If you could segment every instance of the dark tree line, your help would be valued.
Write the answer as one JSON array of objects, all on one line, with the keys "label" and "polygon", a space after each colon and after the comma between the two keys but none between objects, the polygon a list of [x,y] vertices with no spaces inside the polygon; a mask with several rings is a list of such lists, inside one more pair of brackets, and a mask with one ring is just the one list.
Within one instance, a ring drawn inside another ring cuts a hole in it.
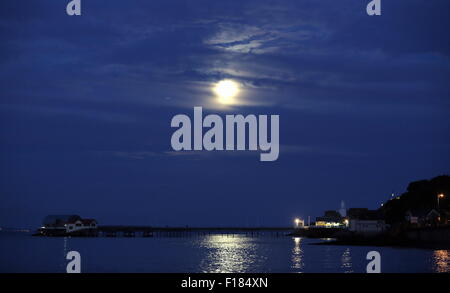
[{"label": "dark tree line", "polygon": [[[450,176],[444,175],[433,178],[430,180],[423,180],[412,182],[408,186],[407,191],[398,197],[393,198],[388,201],[379,209],[384,215],[387,223],[391,224],[404,221],[406,213],[409,211],[413,211],[425,213],[433,209],[437,210],[444,216],[450,214]],[[439,199],[439,208],[438,205],[438,197],[441,193],[445,196]]]}]

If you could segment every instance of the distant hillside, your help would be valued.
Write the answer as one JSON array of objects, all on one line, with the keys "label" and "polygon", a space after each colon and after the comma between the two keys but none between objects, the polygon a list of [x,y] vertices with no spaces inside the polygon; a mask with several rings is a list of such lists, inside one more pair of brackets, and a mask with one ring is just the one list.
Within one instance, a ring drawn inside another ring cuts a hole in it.
[{"label": "distant hillside", "polygon": [[423,180],[410,183],[407,189],[407,191],[400,196],[392,199],[385,203],[383,205],[380,209],[385,215],[387,223],[394,223],[404,221],[405,213],[409,210],[419,210],[428,211],[432,209],[437,209],[437,198],[439,194],[444,194],[445,198],[441,199],[439,205],[441,210],[449,212],[450,210],[450,176],[445,175],[434,178],[430,180]]}]

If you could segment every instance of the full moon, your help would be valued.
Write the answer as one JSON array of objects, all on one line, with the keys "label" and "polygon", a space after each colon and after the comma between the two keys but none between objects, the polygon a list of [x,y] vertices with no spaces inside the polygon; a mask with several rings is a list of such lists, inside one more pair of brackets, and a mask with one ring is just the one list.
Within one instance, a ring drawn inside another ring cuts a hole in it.
[{"label": "full moon", "polygon": [[217,83],[216,83],[213,90],[217,96],[218,100],[219,103],[227,105],[234,104],[235,102],[235,98],[239,91],[239,84],[231,80],[223,80]]}]

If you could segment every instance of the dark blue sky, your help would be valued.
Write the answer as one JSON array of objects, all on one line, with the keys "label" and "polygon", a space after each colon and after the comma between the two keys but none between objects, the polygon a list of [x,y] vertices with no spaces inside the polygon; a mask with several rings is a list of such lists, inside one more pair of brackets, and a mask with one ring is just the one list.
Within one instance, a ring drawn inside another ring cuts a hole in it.
[{"label": "dark blue sky", "polygon": [[[46,214],[74,213],[98,219],[101,224],[199,225],[290,225],[294,216],[318,216],[324,209],[337,209],[342,199],[350,207],[377,207],[393,192],[403,192],[409,182],[450,173],[450,14],[450,2],[446,0],[383,0],[382,17],[368,17],[364,9],[369,0],[215,1],[208,0],[188,1],[107,1],[83,0],[82,17],[70,17],[65,14],[66,1],[43,0],[35,1],[1,0],[0,5],[0,149],[0,226],[37,226]],[[186,113],[192,115],[193,106],[203,106],[207,113],[234,114],[280,114],[280,158],[274,162],[259,162],[259,153],[172,153],[170,120],[175,114]],[[215,108],[211,84],[229,77],[242,85],[242,104],[226,109]]]}]

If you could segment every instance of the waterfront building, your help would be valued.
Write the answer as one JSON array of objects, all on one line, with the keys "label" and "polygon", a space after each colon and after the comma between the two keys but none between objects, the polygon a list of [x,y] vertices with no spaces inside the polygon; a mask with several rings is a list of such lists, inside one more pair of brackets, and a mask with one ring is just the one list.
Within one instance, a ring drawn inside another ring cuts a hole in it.
[{"label": "waterfront building", "polygon": [[348,226],[349,231],[355,232],[361,234],[376,234],[384,232],[386,229],[386,225],[384,220],[368,220],[354,219],[350,219],[349,222],[349,228]]},{"label": "waterfront building", "polygon": [[77,215],[50,215],[44,218],[42,227],[38,229],[38,233],[42,235],[62,236],[64,235],[87,234],[94,234],[98,227],[98,222],[94,219],[84,219]]},{"label": "waterfront building", "polygon": [[332,228],[333,227],[338,227],[342,225],[343,218],[339,212],[332,210],[328,210],[330,211],[325,211],[324,216],[318,217],[316,217],[316,222],[315,226],[320,227]]},{"label": "waterfront building", "polygon": [[66,233],[69,233],[85,229],[96,229],[97,227],[97,221],[94,219],[78,219],[78,220],[70,222],[68,222],[64,225],[66,229]]},{"label": "waterfront building", "polygon": [[347,213],[348,217],[348,230],[355,233],[360,234],[368,235],[369,234],[376,234],[381,233],[386,231],[387,226],[383,217],[380,211],[376,210],[370,210],[366,208],[350,208]]},{"label": "waterfront building", "polygon": [[426,209],[411,209],[406,212],[405,216],[405,220],[410,224],[420,227],[434,226],[438,224],[440,224],[440,222],[446,223],[445,218],[446,217],[442,217],[440,212],[435,209],[428,210]]},{"label": "waterfront building", "polygon": [[303,219],[297,218],[295,220],[295,228],[304,228],[305,224]]}]

